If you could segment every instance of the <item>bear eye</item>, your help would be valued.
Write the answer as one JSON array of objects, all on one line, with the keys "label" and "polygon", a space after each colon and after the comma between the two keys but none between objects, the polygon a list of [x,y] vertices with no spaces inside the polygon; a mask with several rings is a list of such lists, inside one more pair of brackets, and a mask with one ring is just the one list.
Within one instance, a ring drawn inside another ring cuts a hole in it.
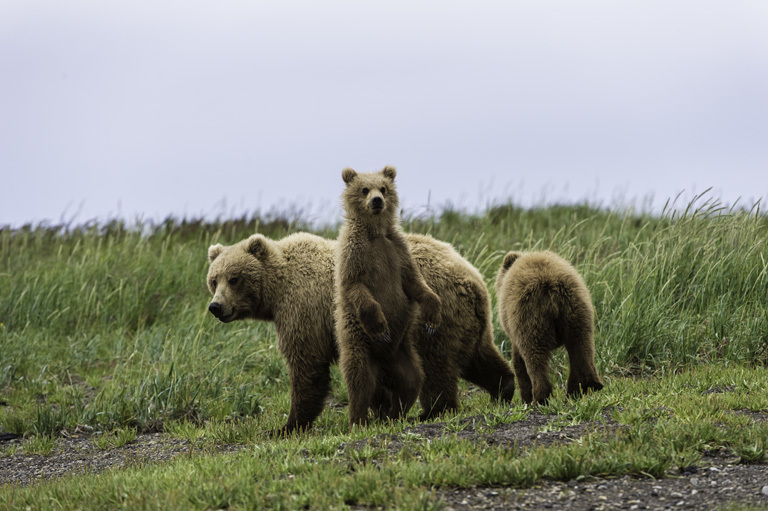
[{"label": "bear eye", "polygon": [[380,190],[380,191],[382,194],[383,195],[385,194],[386,190],[385,186],[384,188],[383,186]]},{"label": "bear eye", "polygon": [[367,188],[363,188],[362,191],[363,194],[366,195],[369,193],[369,189]]},{"label": "bear eye", "polygon": [[232,285],[236,285],[239,279],[236,277],[234,277],[229,279],[229,284]]},{"label": "bear eye", "polygon": [[211,288],[215,290],[217,286],[217,280],[215,279],[214,278],[211,282]]}]

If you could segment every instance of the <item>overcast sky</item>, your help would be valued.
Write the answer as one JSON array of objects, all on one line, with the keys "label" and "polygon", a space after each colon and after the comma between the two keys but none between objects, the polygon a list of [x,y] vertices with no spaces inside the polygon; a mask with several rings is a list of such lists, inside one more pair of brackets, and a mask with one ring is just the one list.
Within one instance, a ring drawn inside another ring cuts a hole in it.
[{"label": "overcast sky", "polygon": [[768,197],[768,4],[765,0],[507,1],[207,1],[0,0],[0,225],[66,220],[216,216],[300,208],[317,221],[338,219],[342,167],[372,172],[387,164],[397,165],[401,205],[416,214],[449,204],[473,211],[510,198],[520,204],[589,200],[607,206],[651,198],[657,206],[682,190],[687,198],[710,187],[726,202]]}]

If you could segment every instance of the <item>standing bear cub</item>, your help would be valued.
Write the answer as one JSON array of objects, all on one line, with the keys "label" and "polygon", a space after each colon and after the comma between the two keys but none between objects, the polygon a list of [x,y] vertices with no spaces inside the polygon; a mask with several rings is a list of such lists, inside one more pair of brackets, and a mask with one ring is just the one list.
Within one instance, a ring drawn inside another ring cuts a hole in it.
[{"label": "standing bear cub", "polygon": [[496,280],[500,323],[512,342],[513,365],[523,401],[527,403],[545,403],[553,390],[548,374],[551,351],[560,346],[565,346],[568,352],[570,367],[567,388],[568,395],[580,394],[588,389],[599,390],[603,388],[594,364],[593,309],[589,292],[582,278],[570,264],[550,251],[524,253],[511,251],[506,254]]},{"label": "standing bear cub", "polygon": [[440,317],[440,299],[426,284],[422,275],[415,265],[399,221],[399,202],[394,180],[396,175],[396,168],[388,166],[379,172],[360,174],[349,168],[343,169],[342,176],[346,186],[342,198],[346,221],[339,234],[335,270],[336,325],[340,356],[340,367],[348,389],[350,420],[352,424],[366,424],[370,408],[378,418],[394,418],[406,414],[419,394],[424,377],[421,360],[414,346],[414,328],[424,328],[415,324],[419,304],[429,332],[434,332]]}]

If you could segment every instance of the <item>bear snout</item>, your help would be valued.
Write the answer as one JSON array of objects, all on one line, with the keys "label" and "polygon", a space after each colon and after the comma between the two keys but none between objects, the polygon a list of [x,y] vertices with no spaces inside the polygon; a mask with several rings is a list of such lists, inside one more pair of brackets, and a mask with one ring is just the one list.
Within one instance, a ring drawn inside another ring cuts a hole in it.
[{"label": "bear snout", "polygon": [[211,302],[209,305],[208,309],[216,318],[220,318],[223,312],[223,309],[221,304],[217,302]]},{"label": "bear snout", "polygon": [[378,196],[377,196],[372,199],[371,204],[373,209],[375,210],[379,210],[383,208],[384,206],[384,201],[382,197]]}]

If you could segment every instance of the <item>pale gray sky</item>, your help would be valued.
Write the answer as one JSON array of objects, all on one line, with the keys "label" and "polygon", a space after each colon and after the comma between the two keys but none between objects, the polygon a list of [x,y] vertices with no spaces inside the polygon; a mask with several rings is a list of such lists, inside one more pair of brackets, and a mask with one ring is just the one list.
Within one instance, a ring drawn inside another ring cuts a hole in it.
[{"label": "pale gray sky", "polygon": [[204,1],[0,0],[0,225],[75,218],[76,223],[92,219],[216,215],[300,207],[319,220],[337,219],[343,166],[365,172],[396,164],[402,206],[412,213],[449,203],[472,211],[508,197],[521,204],[589,199],[604,205],[652,196],[657,206],[684,189],[687,196],[713,186],[715,195],[730,203],[740,196],[749,201],[768,195],[768,3],[763,0],[507,1]]}]

